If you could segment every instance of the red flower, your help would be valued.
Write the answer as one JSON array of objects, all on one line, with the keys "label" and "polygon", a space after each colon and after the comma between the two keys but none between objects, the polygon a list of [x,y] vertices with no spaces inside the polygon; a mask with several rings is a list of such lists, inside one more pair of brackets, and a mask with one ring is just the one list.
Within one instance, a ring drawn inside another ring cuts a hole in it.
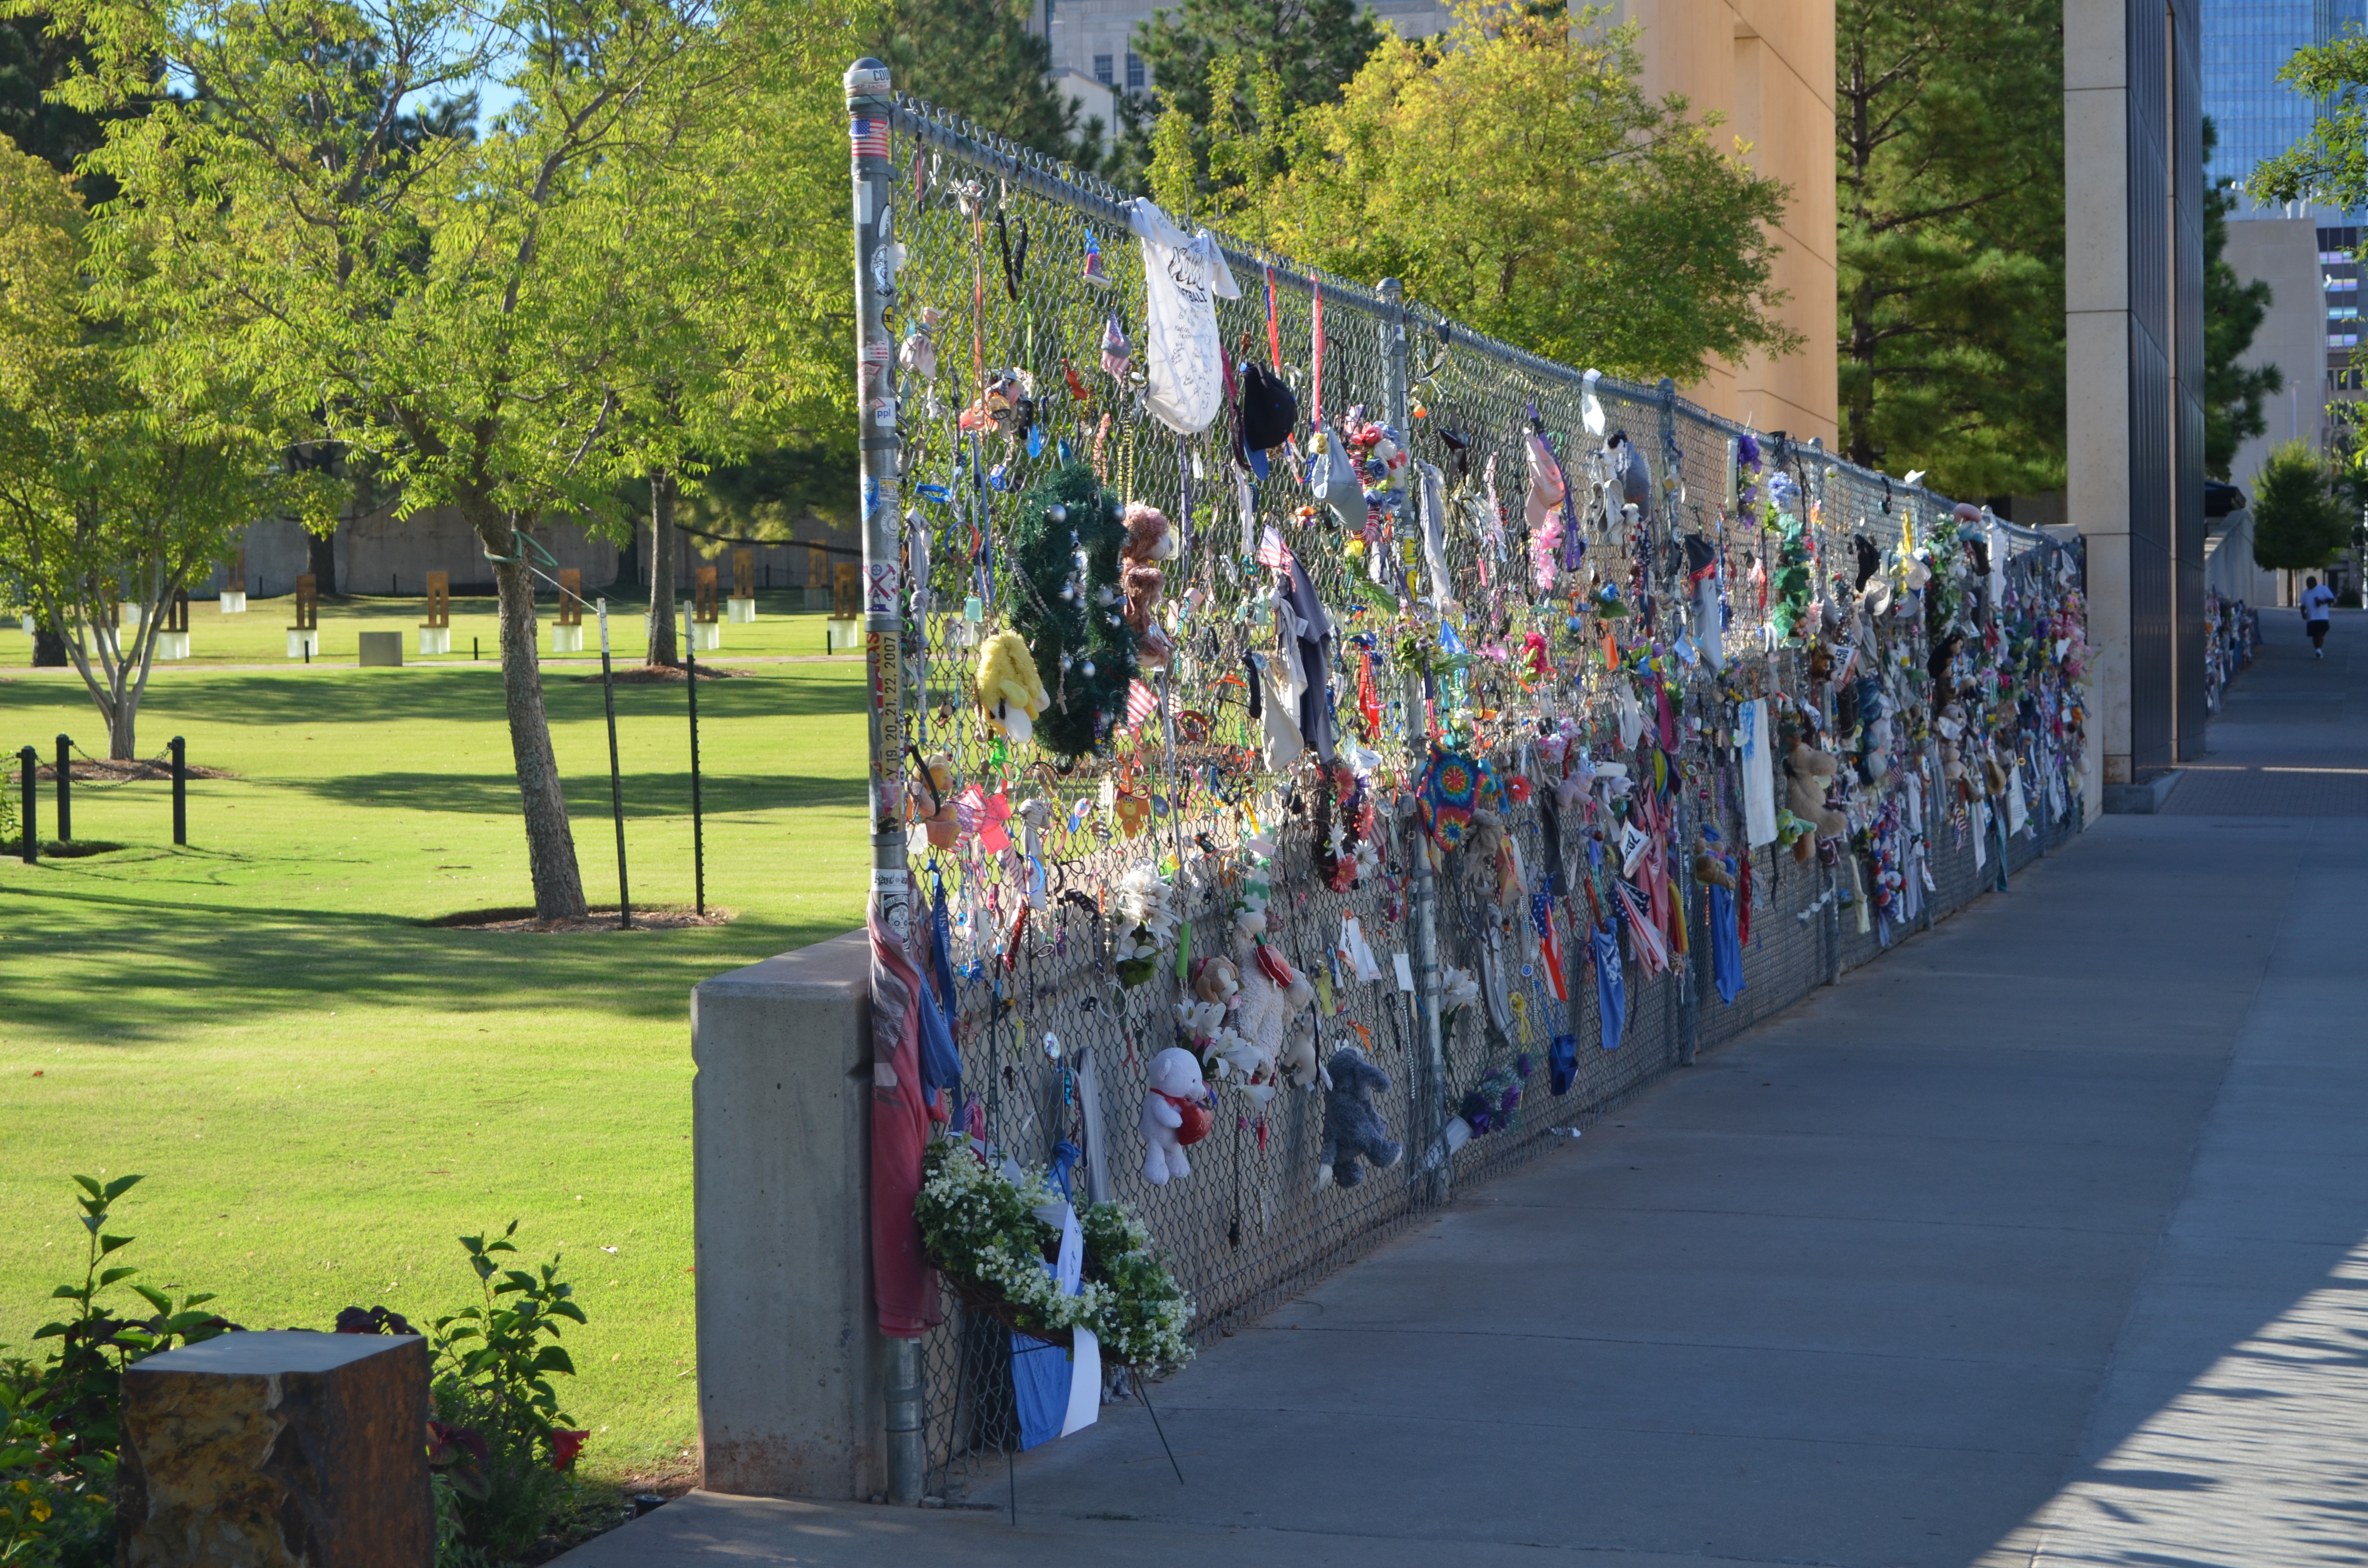
[{"label": "red flower", "polygon": [[553,1470],[564,1471],[569,1468],[581,1451],[590,1434],[587,1430],[562,1430],[552,1432],[552,1460]]}]

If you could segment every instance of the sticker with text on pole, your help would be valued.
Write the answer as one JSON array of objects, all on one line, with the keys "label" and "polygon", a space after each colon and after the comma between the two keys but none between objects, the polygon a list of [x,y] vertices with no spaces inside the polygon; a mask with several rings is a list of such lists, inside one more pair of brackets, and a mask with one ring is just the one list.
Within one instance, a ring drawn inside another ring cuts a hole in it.
[{"label": "sticker with text on pole", "polygon": [[1399,989],[1404,992],[1412,993],[1416,990],[1414,976],[1408,955],[1404,951],[1393,953],[1393,960]]}]

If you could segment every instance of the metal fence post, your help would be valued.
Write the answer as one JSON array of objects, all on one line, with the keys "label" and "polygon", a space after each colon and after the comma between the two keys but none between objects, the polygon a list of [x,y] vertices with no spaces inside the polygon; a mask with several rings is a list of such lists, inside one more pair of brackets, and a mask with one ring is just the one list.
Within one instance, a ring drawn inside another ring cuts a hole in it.
[{"label": "metal fence post", "polygon": [[[1411,901],[1417,1006],[1425,1072],[1416,1102],[1421,1117],[1411,1141],[1416,1148],[1431,1150],[1444,1125],[1445,1062],[1440,1006],[1440,954],[1437,927],[1437,884],[1419,827],[1412,835]],[[1377,288],[1387,311],[1381,322],[1383,370],[1383,401],[1388,423],[1403,434],[1410,422],[1406,335],[1402,282],[1384,278]],[[1406,684],[1409,741],[1418,769],[1431,737],[1424,677],[1410,674]],[[1442,1158],[1429,1176],[1429,1198],[1443,1201],[1452,1182],[1452,1159]],[[1415,1164],[1419,1180],[1421,1161]]]},{"label": "metal fence post", "polygon": [[[888,67],[867,56],[854,62],[843,78],[850,136],[866,658],[868,691],[869,817],[871,835],[871,905],[879,926],[901,937],[909,922],[907,850],[903,824],[903,670],[898,489],[901,472],[894,342],[883,314],[894,298],[894,172],[888,154],[892,86]],[[888,1340],[883,1403],[888,1449],[888,1497],[892,1503],[916,1504],[922,1495],[926,1460],[919,1401],[922,1381],[918,1341],[891,1336]]]},{"label": "metal fence post", "polygon": [[185,738],[176,735],[168,744],[171,759],[173,842],[177,846],[187,846],[187,765]]},{"label": "metal fence post", "polygon": [[37,783],[38,754],[33,746],[26,745],[19,751],[21,782],[20,798],[22,811],[20,855],[23,862],[29,865],[36,862],[38,855],[37,815]]},{"label": "metal fence post", "polygon": [[704,915],[703,819],[696,678],[695,623],[693,607],[686,604],[682,608],[689,708],[691,796],[694,841],[695,911],[699,915]]},{"label": "metal fence post", "polygon": [[57,838],[61,843],[72,841],[71,811],[71,741],[68,735],[61,733],[56,736],[55,788],[58,825]]}]

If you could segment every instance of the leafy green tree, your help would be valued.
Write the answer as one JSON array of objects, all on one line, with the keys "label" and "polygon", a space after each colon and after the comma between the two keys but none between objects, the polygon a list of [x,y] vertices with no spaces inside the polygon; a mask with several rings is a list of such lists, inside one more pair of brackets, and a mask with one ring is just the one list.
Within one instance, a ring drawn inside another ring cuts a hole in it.
[{"label": "leafy green tree", "polygon": [[62,173],[73,173],[75,159],[98,146],[102,135],[97,119],[70,106],[47,100],[46,96],[71,74],[75,51],[70,40],[50,37],[37,17],[0,17],[0,134],[24,152],[44,159]]},{"label": "leafy green tree", "polygon": [[2310,444],[2295,439],[2277,446],[2254,480],[2252,497],[2253,554],[2257,564],[2270,570],[2313,571],[2323,567],[2350,543],[2351,516],[2335,493],[2324,459]]},{"label": "leafy green tree", "polygon": [[[1113,160],[1129,184],[1146,176],[1153,156],[1157,111],[1177,110],[1195,128],[1257,111],[1287,119],[1303,108],[1337,103],[1347,85],[1381,45],[1385,32],[1358,0],[1185,0],[1177,10],[1158,9],[1137,28],[1132,46],[1144,62],[1156,94],[1151,99],[1121,97],[1121,137]],[[1237,66],[1227,81],[1246,88],[1251,63],[1272,80],[1275,101],[1260,107],[1220,85],[1212,92],[1212,69],[1227,59]],[[1199,153],[1205,167],[1206,146]]]},{"label": "leafy green tree", "polygon": [[1029,30],[1027,0],[888,0],[879,14],[876,56],[890,68],[895,87],[957,112],[988,131],[1089,171],[1102,161],[1104,138],[1113,130],[1093,116],[1080,121],[1078,105],[1052,85],[1049,40]]},{"label": "leafy green tree", "polygon": [[[2267,280],[2242,281],[2224,257],[2233,197],[2224,187],[2207,177],[2203,210],[2204,452],[2206,474],[2226,481],[2237,451],[2247,439],[2266,433],[2263,401],[2284,388],[2283,374],[2276,365],[2248,367],[2240,363],[2273,301]],[[2202,129],[2206,168],[2217,142],[2214,127],[2207,117]]]},{"label": "leafy green tree", "polygon": [[[1385,40],[1338,102],[1296,110],[1277,74],[1221,56],[1212,70],[1221,118],[1199,128],[1171,108],[1158,127],[1154,194],[1179,209],[1190,195],[1193,136],[1207,147],[1216,178],[1205,209],[1247,237],[1358,280],[1400,277],[1411,298],[1531,350],[1638,379],[1697,380],[1711,358],[1786,351],[1798,342],[1776,318],[1770,264],[1787,193],[1713,140],[1713,119],[1688,120],[1682,98],[1650,99],[1639,85],[1636,29],[1521,6],[1463,3],[1450,32],[1429,40]],[[1223,110],[1228,98],[1249,103],[1247,113]]]},{"label": "leafy green tree", "polygon": [[70,181],[0,138],[0,568],[46,626],[55,629],[107,727],[111,757],[136,757],[136,721],[163,619],[158,611],[217,559],[256,516],[315,496],[317,493],[278,471],[268,433],[247,424],[244,389],[215,375],[180,376],[137,334],[87,319],[82,296],[87,228]]},{"label": "leafy green tree", "polygon": [[[518,0],[491,13],[461,0],[412,0],[379,10],[329,0],[268,0],[227,11],[201,0],[48,0],[56,22],[82,39],[93,63],[68,89],[93,112],[151,94],[159,78],[204,84],[203,100],[152,99],[146,114],[111,123],[93,163],[121,183],[95,246],[115,307],[195,364],[218,364],[248,380],[282,419],[366,460],[405,512],[450,505],[472,526],[496,577],[505,693],[538,914],[579,916],[586,907],[545,711],[535,647],[536,524],[560,513],[621,528],[617,486],[729,445],[800,405],[850,396],[845,371],[844,128],[831,82],[843,63],[847,18],[825,6],[725,0]],[[509,103],[473,140],[453,132],[441,106],[498,84]]]},{"label": "leafy green tree", "polygon": [[1839,0],[1836,10],[1839,351],[1842,450],[1853,460],[1895,472],[1922,469],[1944,491],[1980,495],[2059,488],[2065,475],[2063,120],[2061,8],[2050,0]]},{"label": "leafy green tree", "polygon": [[2271,205],[2306,200],[2353,210],[2368,204],[2368,35],[2351,31],[2327,43],[2297,50],[2277,78],[2319,107],[2312,131],[2294,146],[2257,166],[2245,180],[2245,187],[2256,200]]}]

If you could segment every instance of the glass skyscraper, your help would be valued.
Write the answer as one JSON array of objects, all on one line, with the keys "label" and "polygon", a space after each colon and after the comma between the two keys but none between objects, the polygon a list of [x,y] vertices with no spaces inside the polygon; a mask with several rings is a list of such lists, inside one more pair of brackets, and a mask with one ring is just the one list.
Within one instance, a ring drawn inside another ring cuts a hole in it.
[{"label": "glass skyscraper", "polygon": [[2329,40],[2368,21],[2368,0],[2204,0],[2202,8],[2203,111],[2215,125],[2218,144],[2206,175],[2217,185],[2244,181],[2260,162],[2286,149],[2307,134],[2316,119],[2316,105],[2277,77],[2296,50]]}]

